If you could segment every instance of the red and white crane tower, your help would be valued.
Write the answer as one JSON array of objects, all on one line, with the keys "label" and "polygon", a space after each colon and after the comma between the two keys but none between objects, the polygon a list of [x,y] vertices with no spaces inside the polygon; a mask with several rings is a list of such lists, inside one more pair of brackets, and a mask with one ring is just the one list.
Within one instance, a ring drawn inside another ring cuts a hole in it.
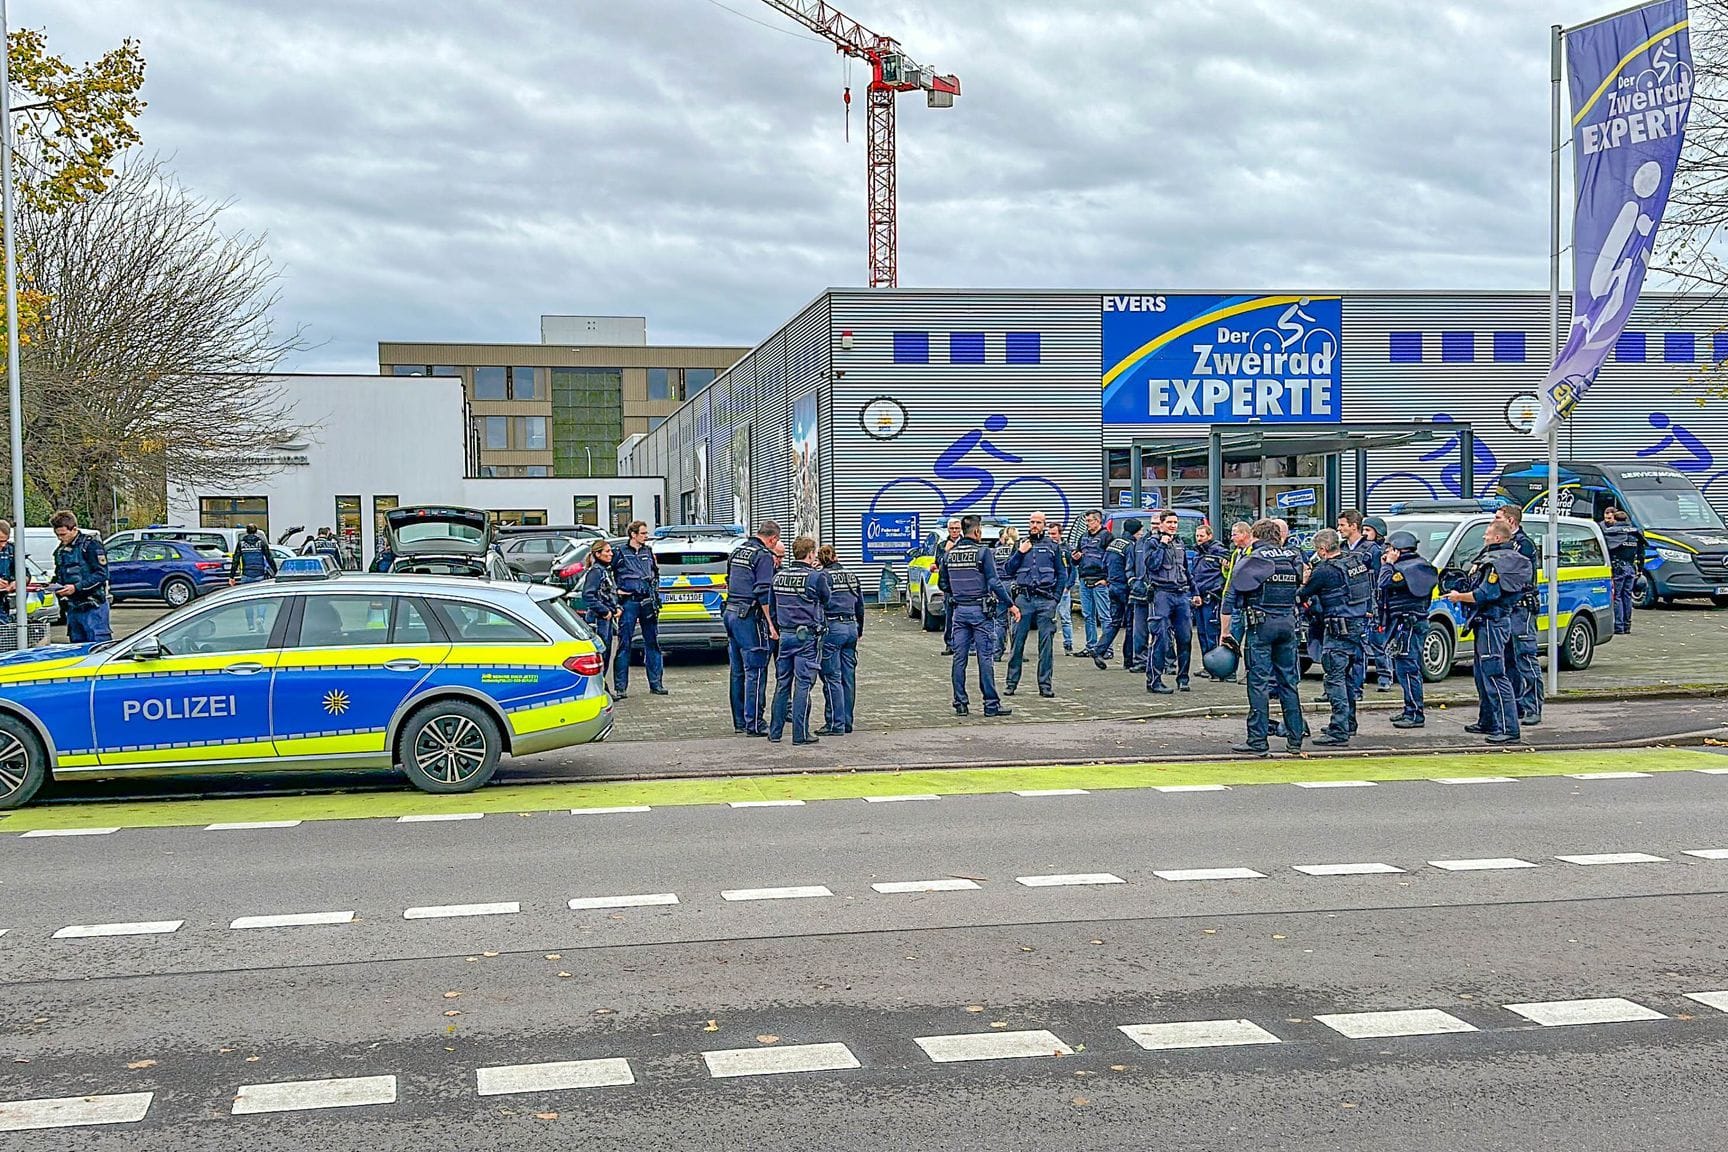
[{"label": "red and white crane tower", "polygon": [[924,90],[929,108],[948,108],[961,91],[958,77],[938,75],[910,59],[895,40],[874,33],[829,4],[815,0],[764,0],[766,4],[834,43],[839,53],[866,61],[872,69],[867,98],[867,189],[871,287],[897,287],[897,213],[896,96],[902,92]]}]

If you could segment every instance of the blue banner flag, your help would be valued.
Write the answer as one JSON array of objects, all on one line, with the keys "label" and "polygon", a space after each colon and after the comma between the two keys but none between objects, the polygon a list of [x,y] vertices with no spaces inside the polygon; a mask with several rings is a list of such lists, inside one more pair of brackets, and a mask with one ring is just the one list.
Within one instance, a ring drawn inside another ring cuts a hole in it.
[{"label": "blue banner flag", "polygon": [[1564,346],[1542,384],[1543,410],[1530,432],[1540,438],[1569,415],[1593,385],[1606,358],[1622,332],[1641,291],[1682,149],[1694,82],[1686,0],[1658,1],[1564,34],[1570,79],[1575,176],[1573,324]]}]

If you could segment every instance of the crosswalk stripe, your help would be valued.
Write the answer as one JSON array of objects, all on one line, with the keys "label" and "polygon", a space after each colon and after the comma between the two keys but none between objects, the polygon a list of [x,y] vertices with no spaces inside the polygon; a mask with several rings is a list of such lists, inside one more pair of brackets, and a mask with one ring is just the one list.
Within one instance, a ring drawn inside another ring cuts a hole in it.
[{"label": "crosswalk stripe", "polygon": [[285,829],[299,826],[303,822],[299,820],[282,820],[280,821],[264,821],[242,822],[214,823],[206,826],[204,830],[213,831],[235,831],[273,829]]},{"label": "crosswalk stripe", "polygon": [[978,890],[981,885],[968,879],[960,878],[944,878],[932,880],[872,883],[871,887],[877,892],[884,894],[900,894],[951,891]]},{"label": "crosswalk stripe", "polygon": [[1477,1028],[1443,1011],[1432,1009],[1381,1011],[1335,1014],[1320,1014],[1313,1017],[1316,1021],[1350,1039],[1364,1039],[1474,1032]]},{"label": "crosswalk stripe", "polygon": [[119,827],[46,829],[27,831],[20,834],[20,838],[38,838],[100,836],[113,834],[119,831]]},{"label": "crosswalk stripe", "polygon": [[1089,791],[1085,789],[1073,788],[1058,788],[1054,789],[1014,790],[1013,795],[1025,798],[1036,798],[1081,795],[1090,795]]},{"label": "crosswalk stripe", "polygon": [[1462,785],[1500,783],[1513,783],[1517,782],[1516,778],[1505,776],[1481,776],[1471,777],[1433,778],[1433,782],[1449,785]]},{"label": "crosswalk stripe", "polygon": [[652,810],[650,805],[630,805],[624,806],[574,808],[569,810],[571,815],[594,815],[636,813],[645,813]]},{"label": "crosswalk stripe", "polygon": [[939,1063],[1073,1055],[1073,1051],[1055,1035],[1045,1030],[979,1033],[919,1037],[914,1040],[932,1062]]},{"label": "crosswalk stripe", "polygon": [[1108,873],[1091,873],[1089,874],[1068,874],[1036,875],[1016,877],[1016,882],[1027,887],[1078,886],[1120,884],[1127,883],[1121,877]]},{"label": "crosswalk stripe", "polygon": [[863,799],[868,803],[883,803],[939,800],[939,796],[935,794],[906,794],[902,795],[867,796]]},{"label": "crosswalk stripe", "polygon": [[1666,858],[1645,853],[1633,852],[1608,853],[1556,856],[1558,860],[1572,864],[1585,866],[1642,863],[1669,862]]},{"label": "crosswalk stripe", "polygon": [[346,924],[352,922],[355,914],[351,911],[334,911],[292,914],[252,916],[238,918],[229,924],[231,929],[248,929]]},{"label": "crosswalk stripe", "polygon": [[1467,871],[1517,869],[1539,867],[1535,863],[1517,858],[1485,858],[1481,859],[1443,860],[1429,861],[1430,866],[1449,871]]},{"label": "crosswalk stripe", "polygon": [[717,1078],[855,1069],[862,1066],[845,1043],[818,1043],[814,1044],[709,1051],[701,1053],[711,1077]]},{"label": "crosswalk stripe", "polygon": [[834,894],[825,886],[790,886],[783,887],[752,889],[726,890],[721,893],[723,899],[729,901],[748,901],[829,897]]},{"label": "crosswalk stripe", "polygon": [[1307,789],[1324,789],[1369,787],[1376,786],[1375,782],[1363,780],[1337,780],[1330,781],[1295,782],[1295,787]]},{"label": "crosswalk stripe", "polygon": [[1124,1025],[1118,1028],[1144,1050],[1157,1050],[1281,1043],[1280,1037],[1245,1019]]},{"label": "crosswalk stripe", "polygon": [[1218,784],[1199,784],[1197,785],[1175,785],[1153,786],[1154,791],[1171,794],[1225,791],[1231,790],[1229,786]]},{"label": "crosswalk stripe", "polygon": [[441,906],[432,906],[409,908],[403,913],[403,918],[408,920],[423,919],[469,917],[499,915],[511,915],[520,913],[520,904],[516,902],[497,902],[476,904]]},{"label": "crosswalk stripe", "polygon": [[397,1090],[395,1075],[243,1085],[239,1088],[230,1114],[243,1115],[330,1108],[341,1108],[395,1103]]},{"label": "crosswalk stripe", "polygon": [[87,925],[75,925],[64,927],[53,933],[53,939],[67,939],[121,936],[130,936],[173,933],[183,926],[184,921],[114,923]]},{"label": "crosswalk stripe", "polygon": [[476,1073],[477,1095],[485,1096],[584,1089],[634,1084],[635,1079],[628,1060],[624,1057],[478,1068]]},{"label": "crosswalk stripe", "polygon": [[398,823],[446,822],[467,821],[482,819],[485,814],[478,812],[464,812],[461,813],[420,814],[406,815],[397,818]]},{"label": "crosswalk stripe", "polygon": [[153,1092],[0,1102],[0,1132],[41,1130],[85,1126],[136,1123],[144,1119],[153,1101]]},{"label": "crosswalk stripe", "polygon": [[1686,855],[1709,860],[1728,860],[1728,849],[1704,849],[1702,850],[1692,850],[1685,852]]},{"label": "crosswalk stripe", "polygon": [[1651,773],[1632,771],[1606,771],[1603,772],[1565,774],[1570,778],[1578,780],[1604,780],[1648,778]]},{"label": "crosswalk stripe", "polygon": [[1728,775],[1728,768],[1697,768],[1691,770],[1697,773],[1712,775]]},{"label": "crosswalk stripe", "polygon": [[1173,870],[1155,870],[1153,874],[1162,879],[1175,882],[1265,878],[1263,873],[1244,867],[1228,867],[1222,868],[1179,869]]},{"label": "crosswalk stripe", "polygon": [[1667,1019],[1663,1014],[1628,1000],[1616,997],[1529,1003],[1503,1006],[1508,1010],[1545,1027],[1581,1025]]},{"label": "crosswalk stripe", "polygon": [[1384,863],[1371,862],[1365,863],[1298,865],[1293,866],[1294,870],[1310,876],[1336,876],[1404,873],[1404,869]]},{"label": "crosswalk stripe", "polygon": [[1715,991],[1713,992],[1687,993],[1685,997],[1696,1002],[1723,1012],[1728,1012],[1728,991]]},{"label": "crosswalk stripe", "polygon": [[573,911],[612,909],[634,907],[674,905],[679,904],[679,897],[673,893],[656,893],[652,894],[607,896],[570,899],[568,908]]},{"label": "crosswalk stripe", "polygon": [[736,809],[759,808],[769,808],[805,806],[806,802],[800,799],[778,799],[772,800],[738,801],[729,802],[729,807]]}]

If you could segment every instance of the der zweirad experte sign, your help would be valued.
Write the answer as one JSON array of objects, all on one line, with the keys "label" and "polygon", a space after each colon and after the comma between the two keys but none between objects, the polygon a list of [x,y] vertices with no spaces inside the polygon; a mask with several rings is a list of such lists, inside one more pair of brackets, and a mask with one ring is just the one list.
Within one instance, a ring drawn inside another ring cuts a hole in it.
[{"label": "der zweirad experte sign", "polygon": [[1242,296],[1163,294],[1159,295],[1106,295],[1102,301],[1102,416],[1104,425],[1243,423],[1256,418],[1265,423],[1339,422],[1342,417],[1339,393],[1342,309],[1339,297],[1282,295]]}]

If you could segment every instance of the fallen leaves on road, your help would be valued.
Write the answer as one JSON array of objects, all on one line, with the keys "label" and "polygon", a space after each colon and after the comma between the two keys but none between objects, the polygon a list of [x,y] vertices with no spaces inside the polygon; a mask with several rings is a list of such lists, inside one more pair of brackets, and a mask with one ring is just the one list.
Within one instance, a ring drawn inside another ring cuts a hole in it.
[{"label": "fallen leaves on road", "polygon": [[989,1026],[996,1029],[1006,1028],[1008,1026],[1006,1021],[992,1021]]},{"label": "fallen leaves on road", "polygon": [[1077,1107],[1084,1107],[1091,1104],[1089,1098],[1082,1096],[1075,1096],[1073,1099],[1073,1105]]},{"label": "fallen leaves on road", "polygon": [[562,959],[561,954],[553,953],[551,954],[546,954],[545,959],[552,961],[560,960]]},{"label": "fallen leaves on road", "polygon": [[156,1066],[158,1062],[153,1059],[143,1059],[130,1062],[125,1066],[129,1070],[139,1070],[151,1068]]},{"label": "fallen leaves on road", "polygon": [[1116,1072],[1126,1072],[1128,1069],[1126,1065],[1118,1064],[1110,1065],[1110,1070]]},{"label": "fallen leaves on road", "polygon": [[1104,941],[1101,939],[1093,939],[1088,942],[1092,945],[1103,945]]},{"label": "fallen leaves on road", "polygon": [[756,1037],[757,1043],[765,1045],[773,1045],[779,1042],[780,1037],[773,1034],[761,1034]]},{"label": "fallen leaves on road", "polygon": [[257,1062],[262,1058],[256,1055],[252,1055],[245,1058],[245,1062]]},{"label": "fallen leaves on road", "polygon": [[719,1027],[717,1020],[711,1019],[706,1022],[703,1031],[710,1033],[719,1031]]},{"label": "fallen leaves on road", "polygon": [[443,998],[448,999],[453,999],[460,998],[463,994],[462,992],[454,990],[444,992]]},{"label": "fallen leaves on road", "polygon": [[558,1112],[539,1112],[534,1114],[536,1119],[544,1121],[551,1121],[559,1119],[560,1115]]},{"label": "fallen leaves on road", "polygon": [[458,1010],[449,1010],[444,1013],[444,1017],[451,1018],[457,1017],[463,1014]]},{"label": "fallen leaves on road", "polygon": [[982,1013],[986,1009],[981,1005],[968,1005],[965,1009],[966,1012],[971,1013]]},{"label": "fallen leaves on road", "polygon": [[498,956],[501,954],[496,951],[484,951],[481,955],[488,958],[493,958]]},{"label": "fallen leaves on road", "polygon": [[1214,928],[1202,929],[1203,934],[1208,935],[1215,935],[1218,930]]},{"label": "fallen leaves on road", "polygon": [[1287,939],[1286,935],[1282,934],[1272,934],[1271,938],[1274,940],[1283,940]]},{"label": "fallen leaves on road", "polygon": [[572,978],[572,973],[565,971],[561,971],[556,974],[558,978]]}]

